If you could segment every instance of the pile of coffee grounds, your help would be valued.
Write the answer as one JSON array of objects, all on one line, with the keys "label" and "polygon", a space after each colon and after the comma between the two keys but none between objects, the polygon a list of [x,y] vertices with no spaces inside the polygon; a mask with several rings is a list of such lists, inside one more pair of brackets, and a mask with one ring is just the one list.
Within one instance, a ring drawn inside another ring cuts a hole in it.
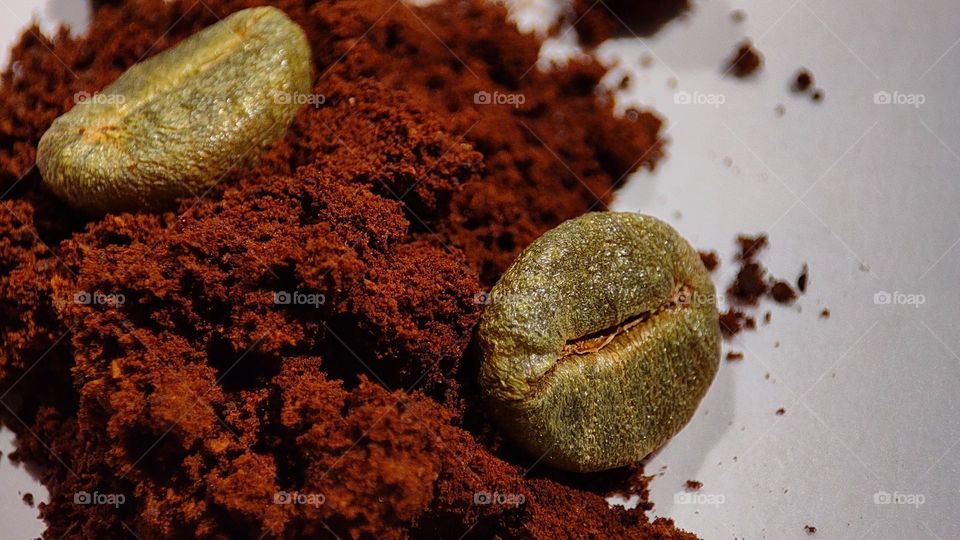
[{"label": "pile of coffee grounds", "polygon": [[[550,470],[502,440],[487,422],[476,386],[477,362],[468,345],[482,306],[478,299],[529,242],[560,221],[604,207],[627,174],[639,167],[653,168],[659,157],[660,120],[648,111],[614,118],[611,97],[595,90],[604,68],[581,58],[546,74],[533,68],[541,43],[507,23],[502,6],[475,0],[454,0],[421,9],[385,0],[273,1],[305,29],[315,56],[317,106],[306,106],[255,170],[234,172],[199,199],[184,199],[174,212],[86,218],[66,207],[44,188],[34,165],[38,138],[81,92],[96,92],[140,59],[157,53],[237,10],[262,3],[251,0],[100,1],[86,36],[72,37],[64,30],[47,40],[35,26],[24,33],[0,82],[0,343],[0,413],[4,422],[19,434],[16,458],[41,466],[51,502],[40,505],[49,538],[124,537],[133,531],[139,538],[582,537],[693,539],[666,519],[648,520],[647,490],[627,470],[574,476]],[[637,509],[610,508],[603,496],[618,489],[639,489],[644,499]],[[81,492],[123,495],[122,505],[74,504]],[[480,92],[524,96],[521,106],[490,104]]]},{"label": "pile of coffee grounds", "polygon": [[728,60],[726,66],[726,72],[738,78],[748,78],[757,74],[762,67],[763,63],[763,57],[753,46],[749,40],[743,40],[737,47],[734,53]]},{"label": "pile of coffee grounds", "polygon": [[703,487],[703,483],[699,481],[695,480],[687,480],[685,483],[685,487],[689,490],[695,491],[699,490]]}]

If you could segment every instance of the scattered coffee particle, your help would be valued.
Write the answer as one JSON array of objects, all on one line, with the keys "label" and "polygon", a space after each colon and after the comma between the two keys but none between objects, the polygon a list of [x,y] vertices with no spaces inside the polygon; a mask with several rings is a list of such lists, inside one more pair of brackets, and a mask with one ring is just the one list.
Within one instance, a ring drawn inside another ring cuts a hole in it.
[{"label": "scattered coffee particle", "polygon": [[703,483],[699,481],[693,480],[686,480],[685,487],[689,490],[695,491],[699,490],[703,487]]},{"label": "scattered coffee particle", "polygon": [[814,534],[817,532],[817,528],[813,526],[809,525],[805,525],[804,528],[805,532],[810,535]]},{"label": "scattered coffee particle", "polygon": [[28,492],[29,493],[24,493],[22,497],[22,501],[29,506],[32,507],[34,506],[34,498],[33,494]]},{"label": "scattered coffee particle", "polygon": [[675,89],[678,87],[678,80],[674,77],[668,77],[666,83],[668,88]]},{"label": "scattered coffee particle", "polygon": [[821,89],[817,89],[812,93],[811,97],[815,102],[819,102],[823,100],[824,96],[824,91]]},{"label": "scattered coffee particle", "polygon": [[786,413],[786,409],[784,408],[780,408],[776,410],[775,414],[778,416],[782,416]]},{"label": "scattered coffee particle", "polygon": [[629,88],[630,82],[631,79],[629,75],[624,75],[619,84],[619,89],[621,90],[625,90]]},{"label": "scattered coffee particle", "polygon": [[830,318],[831,313],[829,309],[825,308],[821,311],[820,316],[820,318],[826,319]]},{"label": "scattered coffee particle", "polygon": [[768,310],[764,315],[763,320],[764,324],[769,324],[771,321],[772,317],[772,313]]},{"label": "scattered coffee particle", "polygon": [[808,266],[805,262],[801,272],[797,279],[797,288],[801,293],[805,293],[807,288],[809,275],[809,270]]},{"label": "scattered coffee particle", "polygon": [[785,115],[786,111],[786,107],[782,104],[778,104],[774,109],[775,113],[778,117],[782,117]]},{"label": "scattered coffee particle", "polygon": [[722,161],[723,165],[727,168],[729,168],[733,165],[733,161],[732,158],[728,157],[724,157]]},{"label": "scattered coffee particle", "polygon": [[653,65],[654,59],[649,53],[643,53],[640,59],[640,63],[641,67],[645,68],[649,68]]},{"label": "scattered coffee particle", "polygon": [[802,93],[807,91],[812,86],[814,81],[813,76],[809,71],[802,67],[797,73],[791,86],[791,90],[796,93]]},{"label": "scattered coffee particle", "polygon": [[797,295],[793,288],[785,281],[779,280],[774,280],[769,287],[770,294],[775,301],[782,304],[788,304],[793,302],[797,299]]},{"label": "scattered coffee particle", "polygon": [[769,286],[764,277],[766,271],[758,262],[748,261],[743,263],[734,281],[727,290],[728,295],[740,303],[746,305],[756,305],[761,297],[768,292]]},{"label": "scattered coffee particle", "polygon": [[753,46],[749,40],[745,40],[737,46],[736,52],[729,58],[727,65],[727,71],[738,78],[747,78],[753,76],[761,69],[763,62],[763,57]]},{"label": "scattered coffee particle", "polygon": [[740,250],[738,255],[738,259],[747,261],[752,259],[768,246],[768,236],[761,234],[756,236],[738,235],[737,240]]},{"label": "scattered coffee particle", "polygon": [[741,352],[733,351],[729,351],[726,355],[726,361],[739,361],[744,358],[744,354]]},{"label": "scattered coffee particle", "polygon": [[744,328],[753,329],[756,325],[754,319],[743,312],[730,307],[726,312],[720,314],[720,328],[724,337],[729,338],[739,333]]},{"label": "scattered coffee particle", "polygon": [[734,10],[731,14],[731,19],[736,23],[743,23],[746,19],[746,13],[742,10]]},{"label": "scattered coffee particle", "polygon": [[711,272],[715,270],[720,264],[719,259],[717,252],[713,251],[699,251],[700,258],[707,270]]}]

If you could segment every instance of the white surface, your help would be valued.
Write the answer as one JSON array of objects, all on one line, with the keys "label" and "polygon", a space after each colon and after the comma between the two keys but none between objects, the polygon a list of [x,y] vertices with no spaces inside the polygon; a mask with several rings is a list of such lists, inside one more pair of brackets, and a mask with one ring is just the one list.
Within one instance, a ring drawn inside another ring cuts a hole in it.
[{"label": "white surface", "polygon": [[[816,538],[926,538],[947,540],[960,537],[960,335],[957,331],[960,300],[960,97],[960,8],[954,0],[930,0],[922,3],[809,0],[728,1],[699,2],[687,21],[675,21],[651,40],[608,43],[600,51],[606,59],[622,58],[608,80],[615,85],[628,67],[633,83],[621,101],[655,107],[669,121],[669,157],[654,174],[640,173],[618,195],[616,209],[644,211],[669,220],[698,247],[719,249],[724,259],[717,282],[725,286],[732,274],[733,239],[737,233],[768,232],[772,246],[762,259],[774,275],[793,281],[805,261],[811,266],[809,292],[793,307],[771,306],[772,323],[727,345],[746,354],[743,362],[724,365],[693,422],[652,460],[648,473],[667,467],[651,487],[656,512],[707,538],[807,538],[803,525],[817,526]],[[22,486],[23,474],[5,459],[0,466],[0,538],[28,538],[43,530],[10,485]],[[766,65],[757,79],[744,82],[721,77],[723,60],[743,36],[751,37],[766,57]],[[827,94],[821,105],[791,94],[786,87],[799,66],[809,67]],[[3,42],[9,42],[31,11],[25,4],[1,0],[20,17],[0,18]],[[873,296],[881,291],[926,295],[922,306],[876,305]],[[922,107],[874,104],[875,91],[924,95]],[[720,107],[675,104],[676,91],[724,97]],[[905,495],[923,504],[875,504],[876,493]],[[681,486],[689,478],[705,483],[700,493],[687,496]],[[639,56],[649,48],[656,60],[650,69],[639,68]],[[728,14],[739,7],[748,13],[746,23],[734,25]],[[824,306],[833,312],[829,321],[818,318]],[[679,80],[677,91],[666,86],[669,76]],[[778,103],[786,106],[784,118],[773,114]]]}]

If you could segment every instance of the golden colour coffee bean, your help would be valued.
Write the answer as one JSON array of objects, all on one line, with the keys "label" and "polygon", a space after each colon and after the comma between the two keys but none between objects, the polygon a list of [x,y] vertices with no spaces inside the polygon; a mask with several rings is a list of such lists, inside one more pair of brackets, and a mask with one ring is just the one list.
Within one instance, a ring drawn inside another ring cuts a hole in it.
[{"label": "golden colour coffee bean", "polygon": [[689,421],[718,369],[720,349],[719,326],[714,287],[696,251],[667,224],[652,217],[629,213],[600,212],[587,214],[557,226],[527,247],[491,291],[490,302],[481,319],[478,337],[483,354],[479,381],[495,418],[507,435],[535,456],[559,468],[576,471],[594,471],[636,463],[675,434]]},{"label": "golden colour coffee bean", "polygon": [[44,180],[56,194],[74,206],[90,212],[163,209],[178,197],[201,194],[233,168],[252,165],[273,141],[284,134],[311,85],[311,52],[303,30],[275,7],[244,9],[205,29],[172,48],[130,68],[115,83],[77,103],[71,110],[56,120],[39,141],[37,163]]}]

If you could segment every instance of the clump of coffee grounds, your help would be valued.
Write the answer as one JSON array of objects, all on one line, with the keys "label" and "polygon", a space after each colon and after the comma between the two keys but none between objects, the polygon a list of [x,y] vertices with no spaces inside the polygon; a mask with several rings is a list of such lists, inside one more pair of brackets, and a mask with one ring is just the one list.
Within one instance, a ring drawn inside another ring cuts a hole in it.
[{"label": "clump of coffee grounds", "polygon": [[734,308],[730,308],[719,315],[719,322],[721,333],[724,337],[729,338],[739,333],[744,329],[748,329],[752,330],[756,328],[756,320],[742,311]]},{"label": "clump of coffee grounds", "polygon": [[685,483],[685,487],[689,490],[695,491],[699,490],[703,487],[703,483],[699,481],[693,480],[687,480]]},{"label": "clump of coffee grounds", "polygon": [[[486,420],[476,387],[477,359],[466,353],[481,307],[475,300],[531,240],[566,219],[605,206],[622,177],[636,167],[652,168],[659,158],[660,119],[647,111],[615,119],[610,98],[595,91],[604,69],[592,60],[577,60],[546,74],[533,69],[541,43],[508,25],[503,7],[480,1],[453,1],[422,8],[380,0],[274,2],[305,29],[313,49],[322,105],[305,107],[255,170],[234,172],[202,199],[185,199],[175,211],[159,214],[119,214],[86,221],[47,192],[33,166],[37,140],[79,93],[100,90],[145,55],[156,54],[234,11],[261,3],[248,0],[96,2],[88,35],[73,38],[65,30],[48,40],[33,26],[16,44],[0,95],[0,236],[0,388],[16,387],[4,398],[3,421],[19,434],[17,457],[39,465],[51,500],[41,508],[49,537],[167,538],[554,537],[576,534],[592,537],[694,539],[665,519],[648,520],[649,501],[632,510],[609,507],[603,496],[623,485],[623,471],[573,476],[549,470],[503,441]],[[521,108],[474,103],[479,91],[524,94]],[[121,506],[73,504],[80,491],[124,495]],[[124,302],[108,305],[75,301],[81,293],[123,294]],[[278,291],[324,299],[311,306],[275,302]],[[506,495],[517,504],[482,504],[484,493]],[[282,494],[306,498],[323,504],[283,504]]]},{"label": "clump of coffee grounds", "polygon": [[[768,297],[781,304],[792,304],[798,297],[797,291],[787,282],[767,275],[767,269],[757,260],[761,252],[769,246],[768,236],[762,234],[755,236],[740,235],[737,239],[739,250],[735,260],[740,264],[736,277],[726,290],[727,296],[734,305],[720,315],[720,328],[723,335],[728,338],[734,336],[744,329],[756,329],[756,320],[741,308],[756,308],[763,297]],[[810,268],[804,263],[803,269],[797,280],[798,286],[802,285],[801,292],[805,291]],[[770,314],[768,311],[763,318],[765,324],[770,322]]]},{"label": "clump of coffee grounds", "polygon": [[749,39],[738,44],[734,53],[728,60],[726,66],[726,71],[738,78],[748,78],[757,74],[762,67],[763,63],[763,57],[753,46]]},{"label": "clump of coffee grounds", "polygon": [[700,257],[701,261],[709,272],[712,272],[718,268],[720,263],[719,257],[716,251],[699,251],[698,253]]},{"label": "clump of coffee grounds", "polygon": [[34,498],[33,494],[28,492],[23,494],[22,499],[23,503],[27,505],[28,506],[33,507],[34,505]]},{"label": "clump of coffee grounds", "polygon": [[690,9],[690,0],[647,0],[640,2],[629,0],[607,0],[600,2],[589,0],[573,0],[570,17],[582,44],[587,47],[594,47],[610,38],[622,36],[648,36],[653,34],[665,24],[673,19],[686,14]]},{"label": "clump of coffee grounds", "polygon": [[730,362],[743,360],[744,356],[742,352],[733,351],[729,351],[726,355],[726,360]]}]

